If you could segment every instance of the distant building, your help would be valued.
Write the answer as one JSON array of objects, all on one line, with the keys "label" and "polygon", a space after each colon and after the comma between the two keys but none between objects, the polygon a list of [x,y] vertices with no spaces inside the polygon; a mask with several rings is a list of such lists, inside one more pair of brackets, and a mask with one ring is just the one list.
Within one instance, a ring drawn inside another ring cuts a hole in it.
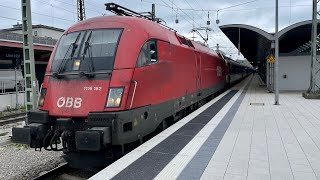
[{"label": "distant building", "polygon": [[[19,73],[23,73],[23,52],[22,45],[23,41],[22,28],[22,24],[17,24],[10,28],[4,29],[0,29],[0,72],[3,71],[3,72],[0,76],[0,83],[4,81],[4,79],[12,78],[10,75],[11,71],[13,71],[15,67],[18,67]],[[36,77],[40,84],[42,83],[46,68],[48,62],[52,51],[59,38],[60,38],[64,31],[63,29],[48,26],[44,25],[33,25],[33,35],[35,66],[36,73]],[[7,74],[7,77],[3,76]],[[0,89],[1,92],[1,86]]]},{"label": "distant building", "polygon": [[[33,25],[32,29],[33,31],[33,36],[37,37],[41,37],[54,39],[58,40],[61,36],[65,30],[63,29],[58,28],[44,25],[38,24],[40,25]],[[6,32],[11,33],[22,34],[22,24],[18,24],[20,23],[17,24],[12,26],[14,27],[0,30],[0,32]]]}]

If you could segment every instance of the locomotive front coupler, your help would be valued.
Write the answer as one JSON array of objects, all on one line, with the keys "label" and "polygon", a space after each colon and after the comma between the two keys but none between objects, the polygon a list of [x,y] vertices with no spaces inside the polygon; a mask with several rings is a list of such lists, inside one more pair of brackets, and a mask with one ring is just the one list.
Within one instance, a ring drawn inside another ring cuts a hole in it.
[{"label": "locomotive front coupler", "polygon": [[[59,132],[59,137],[61,137],[62,143],[62,149],[65,154],[71,153],[73,152],[77,152],[76,146],[75,143],[75,132],[78,131],[82,131],[86,129],[87,129],[86,122],[85,124],[84,119],[80,119],[64,118],[59,118],[55,120],[54,129]],[[59,150],[61,149],[56,149]]]},{"label": "locomotive front coupler", "polygon": [[106,147],[106,145],[111,143],[111,132],[110,127],[96,127],[92,126],[88,127],[86,121],[83,119],[60,118],[59,118],[55,122],[55,129],[59,129],[61,133],[62,144],[63,146],[63,151],[65,154],[82,151],[95,151],[97,152]]}]

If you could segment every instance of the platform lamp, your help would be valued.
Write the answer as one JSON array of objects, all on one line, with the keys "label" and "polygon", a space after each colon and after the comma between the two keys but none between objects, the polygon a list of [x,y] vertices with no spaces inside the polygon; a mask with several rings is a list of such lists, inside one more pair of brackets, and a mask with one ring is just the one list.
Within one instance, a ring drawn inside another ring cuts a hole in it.
[{"label": "platform lamp", "polygon": [[219,24],[220,23],[219,16],[219,10],[217,10],[217,15],[216,24]]},{"label": "platform lamp", "polygon": [[179,20],[176,13],[176,17],[175,22],[177,25],[179,22]]},{"label": "platform lamp", "polygon": [[210,24],[209,12],[208,10],[208,15],[207,26],[211,25]]}]

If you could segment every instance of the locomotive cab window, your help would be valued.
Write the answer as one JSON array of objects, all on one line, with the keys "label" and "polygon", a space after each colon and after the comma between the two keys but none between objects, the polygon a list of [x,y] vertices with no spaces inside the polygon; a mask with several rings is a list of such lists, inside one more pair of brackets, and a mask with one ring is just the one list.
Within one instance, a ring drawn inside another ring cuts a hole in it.
[{"label": "locomotive cab window", "polygon": [[113,68],[118,44],[122,33],[122,29],[95,29],[69,33],[62,36],[57,47],[53,61],[51,69],[52,72],[59,72],[61,73],[75,71],[91,72],[107,70],[112,70]]},{"label": "locomotive cab window", "polygon": [[141,49],[140,53],[139,54],[137,62],[136,67],[140,67],[148,65],[155,63],[157,63],[158,59],[157,46],[157,44],[155,40],[150,40],[145,43]]}]

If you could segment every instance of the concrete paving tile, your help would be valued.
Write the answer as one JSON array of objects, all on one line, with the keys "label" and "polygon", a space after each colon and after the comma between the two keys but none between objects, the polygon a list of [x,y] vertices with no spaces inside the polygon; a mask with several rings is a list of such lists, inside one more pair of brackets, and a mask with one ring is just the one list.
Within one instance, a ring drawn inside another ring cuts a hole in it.
[{"label": "concrete paving tile", "polygon": [[225,174],[226,170],[226,168],[209,168],[211,169],[207,169],[203,172],[205,173],[212,174],[216,176],[223,176]]},{"label": "concrete paving tile", "polygon": [[286,172],[288,173],[282,172],[275,172],[270,174],[270,179],[273,180],[294,180],[294,178],[292,174],[290,173],[292,172]]},{"label": "concrete paving tile", "polygon": [[286,173],[292,174],[292,171],[289,165],[285,164],[270,164],[270,171],[271,175],[273,173],[281,173],[288,174]]},{"label": "concrete paving tile", "polygon": [[251,157],[251,154],[256,154],[262,156],[268,156],[268,152],[267,148],[263,149],[251,149],[250,154]]},{"label": "concrete paving tile", "polygon": [[320,179],[320,170],[315,170],[315,174],[318,179]]},{"label": "concrete paving tile", "polygon": [[252,173],[249,172],[248,175],[247,180],[270,180],[270,175],[268,174],[267,176],[266,174]]},{"label": "concrete paving tile", "polygon": [[304,165],[308,166],[309,164],[308,160],[305,158],[289,158],[290,165],[291,164],[297,164]]},{"label": "concrete paving tile", "polygon": [[305,156],[304,152],[300,153],[287,153],[288,159],[306,159],[306,154]]},{"label": "concrete paving tile", "polygon": [[315,171],[319,171],[320,173],[320,162],[319,161],[317,162],[310,162],[311,165],[314,170]]},{"label": "concrete paving tile", "polygon": [[231,159],[230,163],[229,161],[229,166],[237,166],[244,167],[248,167],[248,165],[249,159],[242,159],[234,160],[236,159]]},{"label": "concrete paving tile", "polygon": [[254,166],[249,166],[248,171],[248,173],[254,173],[268,175],[270,174],[269,169],[269,167]]},{"label": "concrete paving tile", "polygon": [[295,172],[300,172],[313,173],[313,171],[312,167],[308,164],[309,165],[301,164],[290,164],[291,166],[292,171]]},{"label": "concrete paving tile", "polygon": [[212,158],[207,166],[207,168],[213,166],[222,166],[226,168],[228,166],[229,162],[214,161]]},{"label": "concrete paving tile", "polygon": [[260,161],[254,160],[250,160],[249,164],[248,173],[254,173],[268,175],[270,174],[269,163],[266,161]]},{"label": "concrete paving tile", "polygon": [[248,167],[238,166],[228,166],[226,173],[229,174],[233,174],[242,176],[246,176],[247,174]]},{"label": "concrete paving tile", "polygon": [[225,180],[246,180],[246,176],[237,175],[233,174],[225,174],[224,179]]},{"label": "concrete paving tile", "polygon": [[287,160],[285,156],[281,156],[275,157],[270,156],[269,159],[270,166],[289,166],[289,161],[288,158]]},{"label": "concrete paving tile", "polygon": [[249,166],[253,166],[264,167],[269,167],[269,162],[267,160],[263,161],[265,160],[260,160],[252,159],[250,158],[249,162]]},{"label": "concrete paving tile", "polygon": [[315,174],[314,173],[298,172],[294,172],[294,176],[295,180],[317,180],[317,178]]},{"label": "concrete paving tile", "polygon": [[216,176],[212,174],[206,173],[204,173],[201,177],[200,179],[203,180],[223,180],[223,176]]},{"label": "concrete paving tile", "polygon": [[268,161],[268,155],[266,154],[261,154],[251,153],[250,155],[250,159],[255,160]]}]

